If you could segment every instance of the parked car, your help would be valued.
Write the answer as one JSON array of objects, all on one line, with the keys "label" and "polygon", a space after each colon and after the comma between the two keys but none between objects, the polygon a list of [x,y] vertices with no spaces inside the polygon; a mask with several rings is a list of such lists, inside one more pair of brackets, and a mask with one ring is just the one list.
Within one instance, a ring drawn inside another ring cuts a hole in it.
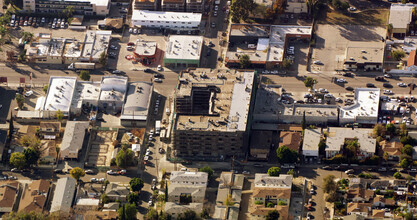
[{"label": "parked car", "polygon": [[371,83],[367,83],[366,86],[366,87],[370,87],[371,88],[375,87],[375,85]]},{"label": "parked car", "polygon": [[323,65],[323,64],[320,60],[316,60],[312,63],[318,65]]},{"label": "parked car", "polygon": [[162,82],[162,79],[158,78],[156,78],[152,81],[160,83]]},{"label": "parked car", "polygon": [[117,174],[122,175],[124,175],[128,172],[124,169],[117,172],[119,173]]},{"label": "parked car", "polygon": [[108,170],[106,173],[110,175],[117,175],[118,173],[112,170]]},{"label": "parked car", "polygon": [[84,173],[89,174],[94,174],[95,172],[93,170],[89,169],[84,171],[86,172]]},{"label": "parked car", "polygon": [[161,65],[158,65],[157,68],[158,71],[162,71],[163,69]]},{"label": "parked car", "polygon": [[344,172],[347,174],[353,174],[354,172],[354,170],[353,169],[349,169]]}]

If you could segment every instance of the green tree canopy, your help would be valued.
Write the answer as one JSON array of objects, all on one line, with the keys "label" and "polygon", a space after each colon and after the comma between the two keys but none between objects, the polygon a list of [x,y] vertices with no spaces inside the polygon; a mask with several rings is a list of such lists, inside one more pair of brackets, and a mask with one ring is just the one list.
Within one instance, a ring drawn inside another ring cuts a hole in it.
[{"label": "green tree canopy", "polygon": [[136,205],[134,204],[130,204],[128,203],[124,205],[124,210],[123,207],[121,207],[118,209],[119,219],[131,220],[132,219],[137,219],[136,216],[137,212]]},{"label": "green tree canopy", "polygon": [[10,160],[10,164],[15,167],[15,168],[20,169],[24,168],[26,165],[26,159],[24,154],[19,152],[15,152],[11,154]]},{"label": "green tree canopy", "polygon": [[401,160],[399,166],[400,164],[400,167],[404,168],[404,169],[409,167],[410,164],[408,160],[404,158],[404,159]]},{"label": "green tree canopy", "polygon": [[298,153],[295,151],[291,149],[290,149],[284,145],[280,147],[279,147],[276,152],[280,163],[294,163],[297,161]]},{"label": "green tree canopy", "polygon": [[76,167],[70,170],[70,172],[71,177],[72,177],[78,181],[79,179],[80,181],[80,178],[85,176],[85,171],[79,167]]},{"label": "green tree canopy", "polygon": [[72,17],[72,16],[75,11],[74,6],[67,6],[63,11],[63,12],[66,16],[68,18]]},{"label": "green tree canopy", "polygon": [[19,108],[19,109],[23,109],[24,103],[24,97],[20,94],[16,94],[15,99]]},{"label": "green tree canopy", "polygon": [[394,173],[393,177],[397,179],[401,179],[402,177],[401,173],[399,172],[395,172],[397,173]]},{"label": "green tree canopy", "polygon": [[392,57],[396,60],[398,61],[405,57],[405,52],[402,50],[396,50],[392,52]]},{"label": "green tree canopy", "polygon": [[200,218],[196,213],[195,211],[189,209],[185,211],[184,212],[179,214],[177,218],[177,220],[200,220]]},{"label": "green tree canopy", "polygon": [[245,55],[241,55],[239,59],[240,67],[242,68],[246,68],[250,67],[251,63],[250,58],[248,55],[244,54]]},{"label": "green tree canopy", "polygon": [[396,129],[396,128],[394,124],[390,123],[386,124],[386,131],[393,135],[394,133],[395,135]]},{"label": "green tree canopy", "polygon": [[132,203],[137,205],[140,200],[140,197],[138,192],[132,192],[134,193],[130,193],[128,197],[128,202],[131,203]]},{"label": "green tree canopy", "polygon": [[149,220],[159,220],[158,216],[158,212],[152,207],[150,207],[146,215],[146,219]]},{"label": "green tree canopy", "polygon": [[280,174],[280,168],[278,167],[270,167],[268,170],[268,175],[271,176],[279,176]]},{"label": "green tree canopy", "polygon": [[234,23],[240,23],[240,20],[247,20],[249,16],[249,14],[255,7],[256,9],[256,3],[253,1],[255,0],[234,0],[231,6],[231,10],[232,20]]},{"label": "green tree canopy", "polygon": [[407,155],[412,156],[413,152],[413,147],[411,145],[407,144],[403,147],[402,152],[402,153]]},{"label": "green tree canopy", "polygon": [[325,193],[335,192],[337,188],[337,185],[335,181],[335,176],[333,175],[330,175],[326,176],[323,180],[323,189]]},{"label": "green tree canopy", "polygon": [[104,66],[106,66],[107,62],[107,57],[108,57],[106,53],[104,52],[103,51],[100,55],[99,59],[99,63],[103,65]]},{"label": "green tree canopy", "polygon": [[304,83],[305,87],[310,88],[312,89],[314,85],[318,83],[319,82],[315,79],[311,77],[306,77],[306,80],[305,78]]},{"label": "green tree canopy", "polygon": [[26,164],[30,166],[35,165],[37,165],[37,162],[39,158],[39,155],[37,151],[31,147],[27,147],[23,152],[24,156],[25,156]]},{"label": "green tree canopy", "polygon": [[136,192],[140,191],[144,186],[144,183],[142,179],[138,178],[134,177],[136,178],[132,178],[129,183],[130,185],[131,191]]},{"label": "green tree canopy", "polygon": [[213,175],[214,171],[208,166],[206,166],[202,168],[201,167],[199,171],[201,172],[205,172],[208,173],[208,178],[210,179]]},{"label": "green tree canopy", "polygon": [[408,144],[412,145],[414,142],[413,138],[412,138],[408,135],[401,137],[400,141],[403,145],[407,145]]},{"label": "green tree canopy", "polygon": [[47,85],[46,84],[43,88],[44,93],[46,94],[48,90],[49,86]]},{"label": "green tree canopy", "polygon": [[279,212],[276,210],[271,210],[271,212],[270,210],[266,216],[265,215],[265,220],[278,220],[280,216]]},{"label": "green tree canopy", "polygon": [[132,150],[124,146],[123,146],[121,150],[118,153],[116,157],[116,165],[119,167],[125,168],[134,164],[133,163],[134,154]]},{"label": "green tree canopy", "polygon": [[80,73],[80,77],[79,75],[80,79],[81,79],[85,81],[89,81],[91,77],[90,74],[90,72],[86,70],[82,70]]},{"label": "green tree canopy", "polygon": [[56,113],[56,117],[58,121],[61,121],[63,119],[64,115],[64,114],[59,108],[58,111]]}]

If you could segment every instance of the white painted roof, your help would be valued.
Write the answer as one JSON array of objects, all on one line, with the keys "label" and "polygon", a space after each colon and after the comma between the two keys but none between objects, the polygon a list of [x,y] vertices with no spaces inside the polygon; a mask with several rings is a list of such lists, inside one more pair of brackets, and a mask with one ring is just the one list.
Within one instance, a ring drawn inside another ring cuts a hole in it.
[{"label": "white painted roof", "polygon": [[198,13],[176,12],[155,11],[143,10],[133,10],[132,18],[131,20],[152,21],[159,22],[157,21],[163,22],[167,21],[188,22],[201,22],[202,16],[202,14]]},{"label": "white painted roof", "polygon": [[203,44],[203,36],[176,35],[171,35],[166,45],[165,58],[166,59],[192,60],[199,60],[201,55]]},{"label": "white painted roof", "polygon": [[319,150],[318,144],[320,143],[321,133],[321,129],[319,128],[315,129],[305,129],[304,131],[304,135],[302,151],[304,156],[318,156]]},{"label": "white painted roof", "polygon": [[67,1],[82,2],[90,2],[92,4],[99,6],[107,6],[109,4],[109,0],[64,0]]},{"label": "white painted roof", "polygon": [[84,81],[77,81],[76,86],[71,106],[73,108],[81,108],[81,106],[84,100],[94,101],[98,101],[100,92],[100,83],[96,82]]},{"label": "white painted roof", "polygon": [[372,137],[373,131],[372,129],[359,128],[351,129],[353,128],[333,127],[328,128],[328,135],[326,141],[326,151],[340,151],[345,142],[345,138],[357,138],[360,146],[360,150],[371,153],[375,153],[376,147],[376,139]]},{"label": "white painted roof", "polygon": [[60,110],[64,112],[69,112],[70,107],[75,87],[76,83],[76,77],[65,77],[51,76],[49,83],[48,92],[45,103],[44,110],[51,111],[55,111]]},{"label": "white painted roof", "polygon": [[293,176],[291,175],[286,175],[282,174],[278,176],[269,176],[268,174],[260,173],[256,173],[255,176],[255,183],[254,181],[255,187],[262,187],[275,188],[273,187],[280,188],[291,188]]},{"label": "white painted roof", "polygon": [[200,172],[180,171],[174,171],[172,172],[171,173],[170,180],[171,184],[190,185],[206,185],[208,180],[208,174],[204,172]]},{"label": "white painted roof", "polygon": [[380,96],[380,88],[355,88],[355,104],[341,108],[339,117],[343,120],[344,119],[354,119],[358,117],[365,117],[370,118],[378,116],[378,112]]},{"label": "white painted roof", "polygon": [[105,101],[124,101],[124,99],[127,89],[127,85],[128,79],[127,77],[117,76],[103,76],[102,79],[101,83],[101,87],[100,100]]}]

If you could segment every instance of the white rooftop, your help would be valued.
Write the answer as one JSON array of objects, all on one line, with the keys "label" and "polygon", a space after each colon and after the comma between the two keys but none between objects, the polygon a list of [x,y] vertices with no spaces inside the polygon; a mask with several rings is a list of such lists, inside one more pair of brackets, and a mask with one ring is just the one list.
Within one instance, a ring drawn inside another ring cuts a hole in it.
[{"label": "white rooftop", "polygon": [[190,185],[207,185],[208,178],[208,174],[204,172],[200,172],[180,171],[174,171],[172,172],[171,173],[170,180],[171,184]]},{"label": "white rooftop", "polygon": [[318,154],[319,148],[318,146],[320,142],[321,134],[321,129],[319,128],[315,129],[305,129],[304,131],[304,135],[302,151],[304,156],[319,156]]},{"label": "white rooftop", "polygon": [[127,89],[127,85],[128,79],[127,77],[117,76],[103,76],[102,78],[101,85],[100,100],[105,101],[124,101],[124,99]]},{"label": "white rooftop", "polygon": [[148,56],[150,56],[155,55],[157,47],[157,43],[154,41],[145,41],[138,39],[136,43],[135,53],[139,55]]},{"label": "white rooftop", "polygon": [[254,181],[255,187],[262,187],[275,188],[273,187],[280,188],[291,188],[293,176],[292,175],[288,175],[282,174],[278,176],[270,176],[267,174],[260,173],[256,173],[255,176],[255,183]]},{"label": "white rooftop", "polygon": [[98,101],[100,93],[100,83],[96,82],[82,81],[77,81],[76,86],[71,106],[73,108],[81,108],[81,106],[84,100],[97,101]]},{"label": "white rooftop", "polygon": [[45,103],[44,110],[51,111],[55,111],[60,110],[64,112],[69,112],[72,99],[76,83],[76,77],[65,77],[51,76],[50,78],[48,90]]},{"label": "white rooftop", "polygon": [[364,123],[368,120],[373,120],[378,117],[378,112],[380,96],[380,88],[355,88],[355,103],[350,106],[346,106],[340,109],[339,119],[344,120],[351,120],[361,122],[362,119]]},{"label": "white rooftop", "polygon": [[84,45],[82,53],[82,58],[90,60],[88,59],[92,58],[95,59],[99,59],[101,53],[106,52],[110,42],[111,36],[112,31],[98,31],[88,30],[86,33],[84,41]]},{"label": "white rooftop", "polygon": [[393,28],[397,28],[406,29],[407,27],[410,23],[412,19],[412,9],[417,5],[411,4],[391,4],[391,6],[389,16],[389,21],[388,23],[393,25]]},{"label": "white rooftop", "polygon": [[176,35],[171,35],[169,38],[166,48],[165,55],[165,59],[170,59],[191,60],[199,60],[201,55],[204,39],[203,41],[203,36]]},{"label": "white rooftop", "polygon": [[373,131],[372,129],[359,128],[351,129],[353,128],[333,127],[328,128],[328,135],[326,141],[326,151],[340,151],[345,143],[345,139],[350,139],[357,138],[360,146],[360,151],[368,152],[371,153],[375,153],[376,147],[376,139],[372,137]]},{"label": "white rooftop", "polygon": [[143,10],[133,10],[132,16],[131,20],[135,20],[161,22],[169,21],[184,22],[196,22],[200,23],[202,18],[202,14],[198,13],[176,12],[155,11]]},{"label": "white rooftop", "polygon": [[77,206],[97,206],[98,208],[100,200],[99,199],[89,198],[79,198],[76,203]]},{"label": "white rooftop", "polygon": [[108,0],[64,0],[67,1],[84,2],[90,2],[92,4],[100,6],[107,6],[109,2]]},{"label": "white rooftop", "polygon": [[252,95],[252,89],[254,78],[254,72],[243,72],[243,79],[240,81],[236,80],[236,82],[234,85],[231,103],[230,105],[229,118],[232,122],[228,124],[227,131],[245,131],[249,112],[251,95]]},{"label": "white rooftop", "polygon": [[129,82],[128,91],[126,96],[126,100],[123,106],[122,114],[121,115],[121,119],[140,120],[147,120],[149,110],[149,106],[151,101],[153,89],[152,83],[144,82],[134,82],[130,83]]}]

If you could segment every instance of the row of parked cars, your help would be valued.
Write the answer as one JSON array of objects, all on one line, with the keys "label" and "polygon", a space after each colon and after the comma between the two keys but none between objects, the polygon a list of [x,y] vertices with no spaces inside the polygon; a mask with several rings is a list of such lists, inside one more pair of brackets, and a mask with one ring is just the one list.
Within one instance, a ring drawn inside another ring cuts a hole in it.
[{"label": "row of parked cars", "polygon": [[47,26],[47,27],[55,29],[60,28],[66,28],[68,27],[68,23],[65,18],[56,18],[40,17],[36,17],[22,16],[12,15],[10,26],[13,27],[25,26],[42,27]]}]

